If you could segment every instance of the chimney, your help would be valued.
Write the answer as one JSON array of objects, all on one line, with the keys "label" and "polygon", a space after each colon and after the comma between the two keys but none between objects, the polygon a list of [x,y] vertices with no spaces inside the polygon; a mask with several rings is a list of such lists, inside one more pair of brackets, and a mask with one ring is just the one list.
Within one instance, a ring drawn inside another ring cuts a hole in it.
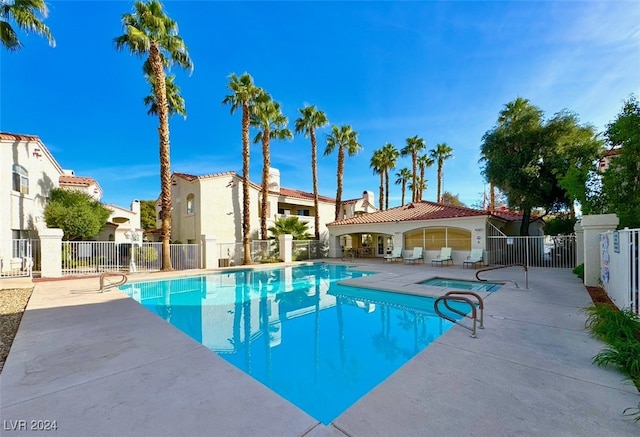
[{"label": "chimney", "polygon": [[370,205],[375,207],[374,199],[374,195],[372,191],[366,191],[366,189],[363,193],[363,200],[367,200],[367,201]]},{"label": "chimney", "polygon": [[269,180],[268,187],[269,185],[269,190],[272,191],[279,193],[281,188],[280,181],[280,173],[278,169],[273,168],[269,168]]}]

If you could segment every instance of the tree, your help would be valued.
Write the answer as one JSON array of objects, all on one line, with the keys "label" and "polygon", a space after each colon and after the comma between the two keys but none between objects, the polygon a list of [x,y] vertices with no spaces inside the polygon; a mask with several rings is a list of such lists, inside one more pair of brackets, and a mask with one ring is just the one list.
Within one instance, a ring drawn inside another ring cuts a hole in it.
[{"label": "tree", "polygon": [[531,212],[535,208],[543,208],[545,214],[552,212],[571,209],[577,195],[563,188],[571,171],[580,163],[586,163],[594,160],[599,144],[594,129],[590,126],[579,126],[577,116],[564,111],[544,123],[542,111],[525,99],[518,98],[512,102],[508,103],[500,113],[495,127],[484,135],[481,149],[484,166],[483,173],[486,179],[506,194],[510,207],[519,210],[523,215],[520,231],[520,235],[528,235]]},{"label": "tree", "polygon": [[418,201],[418,193],[417,189],[420,185],[417,179],[417,161],[419,152],[425,149],[426,147],[424,140],[416,135],[417,136],[411,137],[406,139],[406,145],[400,152],[401,156],[411,156],[412,162],[412,202]]},{"label": "tree", "polygon": [[407,183],[412,176],[411,172],[407,167],[401,169],[396,175],[397,178],[395,182],[396,185],[401,185],[401,206],[404,206],[405,200],[405,194]]},{"label": "tree", "polygon": [[[46,37],[51,47],[55,47],[56,43],[49,28],[41,21],[48,16],[48,9],[44,0],[3,0],[0,4],[0,39],[4,47],[10,51],[18,51],[22,46],[14,29],[8,21],[13,21],[20,28],[27,32],[33,32],[38,35]],[[38,14],[43,18],[38,18]]]},{"label": "tree", "polygon": [[247,73],[239,77],[234,74],[229,75],[229,82],[227,86],[231,93],[224,98],[222,103],[230,105],[232,115],[239,107],[242,111],[241,128],[242,133],[243,181],[243,219],[242,223],[243,231],[243,245],[244,259],[243,261],[245,265],[251,264],[251,257],[249,240],[250,232],[250,214],[249,175],[250,153],[249,136],[250,118],[255,102],[264,92],[261,88],[255,86],[252,77]]},{"label": "tree", "polygon": [[453,157],[453,152],[452,148],[445,143],[437,144],[435,149],[430,150],[429,154],[433,161],[433,162],[437,163],[437,196],[436,201],[439,202],[441,201],[442,184],[442,180],[443,176],[442,169],[444,165],[444,161],[449,158]]},{"label": "tree", "polygon": [[299,110],[301,116],[295,122],[295,133],[310,137],[311,147],[311,161],[313,185],[314,203],[314,214],[315,236],[316,240],[320,240],[319,202],[318,193],[317,158],[317,142],[315,132],[316,129],[320,129],[328,124],[328,120],[324,112],[317,110],[315,106],[307,106]]},{"label": "tree", "polygon": [[385,209],[389,209],[389,171],[395,168],[397,164],[397,160],[401,153],[396,149],[394,145],[390,143],[386,143],[381,150],[382,150],[382,168],[384,173],[385,185]]},{"label": "tree", "polygon": [[607,125],[605,136],[609,147],[620,151],[619,155],[612,158],[609,166],[603,175],[602,184],[602,194],[605,211],[614,212],[618,215],[620,222],[619,227],[640,228],[640,103],[636,97],[632,95],[624,103],[620,112],[612,122]]},{"label": "tree", "polygon": [[[181,114],[185,120],[187,116],[184,98],[180,94],[180,87],[174,82],[175,78],[175,75],[170,75],[165,78],[166,99],[167,97],[168,112],[169,116],[177,114]],[[147,114],[158,116],[158,111],[157,96],[153,73],[149,62],[145,62],[143,69],[148,82],[151,86],[151,93],[143,99],[144,104],[149,107]]]},{"label": "tree", "polygon": [[267,228],[266,223],[268,212],[269,175],[270,161],[270,139],[284,140],[293,138],[292,134],[286,127],[288,121],[287,117],[282,114],[279,103],[275,102],[268,94],[264,93],[257,98],[254,110],[251,116],[251,125],[261,130],[257,134],[254,139],[254,143],[261,143],[263,159],[261,213],[260,221],[261,239],[267,239]]},{"label": "tree", "polygon": [[423,190],[427,190],[427,185],[425,177],[425,172],[426,168],[432,167],[434,163],[433,159],[427,155],[423,155],[418,158],[418,165],[420,173],[419,180],[419,185],[424,188],[419,192],[418,200],[423,200]]},{"label": "tree", "polygon": [[60,188],[55,188],[50,191],[49,199],[44,211],[44,217],[47,227],[63,229],[64,234],[63,239],[72,241],[89,239],[97,235],[106,223],[111,213],[103,204],[93,198],[89,194],[73,190],[67,190]]},{"label": "tree", "polygon": [[325,156],[330,155],[336,148],[338,152],[337,169],[337,188],[335,210],[335,220],[338,220],[340,215],[342,190],[344,168],[345,150],[349,157],[356,155],[362,148],[357,139],[357,134],[350,125],[344,125],[340,127],[333,125],[331,134],[327,135],[327,144],[324,153]]},{"label": "tree", "polygon": [[279,235],[290,234],[293,236],[293,240],[305,240],[309,239],[311,235],[308,232],[308,224],[300,221],[298,217],[294,216],[290,216],[288,217],[281,217],[274,222],[274,226],[270,227],[268,231],[272,233],[271,239],[277,239]]},{"label": "tree", "polygon": [[122,24],[126,33],[114,39],[115,46],[117,50],[128,48],[131,53],[141,57],[147,57],[148,67],[153,77],[151,81],[156,100],[156,110],[159,121],[158,133],[159,139],[160,175],[161,185],[162,253],[161,270],[165,271],[172,270],[170,254],[171,220],[171,185],[169,131],[169,106],[167,101],[166,78],[165,67],[176,65],[188,70],[193,71],[193,65],[183,40],[178,35],[178,24],[164,13],[162,3],[156,0],[150,0],[146,2],[135,2],[133,14],[126,13],[122,17]]},{"label": "tree", "polygon": [[382,210],[384,209],[384,176],[383,163],[384,157],[382,149],[378,149],[373,152],[370,162],[370,166],[373,170],[373,174],[379,174],[380,178],[379,193],[379,209]]},{"label": "tree", "polygon": [[141,226],[145,231],[150,230],[154,230],[157,228],[156,224],[156,220],[155,201],[151,200],[141,200],[140,203],[140,220]]},{"label": "tree", "polygon": [[461,200],[460,202],[459,195],[457,194],[455,195],[447,191],[446,191],[442,193],[441,203],[448,205],[462,207],[467,207]]}]

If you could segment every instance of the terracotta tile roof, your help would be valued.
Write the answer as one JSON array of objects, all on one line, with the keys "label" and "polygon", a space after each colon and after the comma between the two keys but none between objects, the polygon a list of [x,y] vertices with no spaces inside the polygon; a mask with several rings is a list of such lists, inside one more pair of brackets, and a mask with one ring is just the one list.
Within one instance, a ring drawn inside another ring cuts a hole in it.
[{"label": "terracotta tile roof", "polygon": [[622,150],[621,148],[613,148],[615,149],[610,149],[605,152],[603,156],[603,157],[607,157],[616,156],[621,154]]},{"label": "terracotta tile roof", "polygon": [[215,173],[204,175],[198,176],[184,173],[174,172],[173,174],[184,179],[188,181],[192,181],[198,179],[206,179],[224,176],[229,176],[229,175],[233,176],[237,175],[235,171],[229,171],[225,172]]},{"label": "terracotta tile roof", "polygon": [[81,177],[66,175],[61,175],[59,178],[59,183],[61,184],[72,185],[89,186],[94,184],[97,185],[97,182],[93,178],[85,177]]},{"label": "terracotta tile roof", "polygon": [[490,214],[486,211],[478,210],[462,207],[441,204],[433,202],[421,201],[383,211],[379,211],[350,218],[327,224],[331,226],[342,225],[383,223],[401,221],[417,221],[465,217],[482,216],[486,216]]},{"label": "terracotta tile roof", "polygon": [[[315,199],[313,193],[305,192],[300,190],[292,189],[281,187],[279,194],[283,196],[309,200]],[[329,203],[335,203],[335,199],[330,198],[325,196],[319,195],[318,197],[319,201]]]},{"label": "terracotta tile roof", "polygon": [[40,138],[38,136],[32,135],[16,134],[5,132],[0,132],[0,140],[4,140],[25,141],[34,141],[41,142]]}]

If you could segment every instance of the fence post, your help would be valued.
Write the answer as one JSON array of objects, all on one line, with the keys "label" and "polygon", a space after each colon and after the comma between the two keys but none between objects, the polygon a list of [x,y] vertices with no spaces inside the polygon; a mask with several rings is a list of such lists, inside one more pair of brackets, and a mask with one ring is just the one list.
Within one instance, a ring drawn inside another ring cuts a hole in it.
[{"label": "fence post", "polygon": [[218,268],[218,261],[217,238],[215,235],[210,235],[203,234],[201,237],[201,242],[203,249],[202,269],[209,269]]},{"label": "fence post", "polygon": [[616,214],[604,214],[600,215],[587,215],[582,217],[582,228],[584,233],[583,244],[584,276],[584,284],[587,286],[599,286],[601,274],[601,261],[600,234],[609,230],[613,230],[617,227],[619,220]]},{"label": "fence post", "polygon": [[38,230],[40,242],[41,258],[41,277],[46,278],[57,278],[62,276],[62,244],[61,244],[64,233],[61,229],[53,228],[42,228]]},{"label": "fence post", "polygon": [[292,248],[293,236],[289,234],[283,234],[278,237],[279,239],[280,258],[285,262],[292,262]]}]

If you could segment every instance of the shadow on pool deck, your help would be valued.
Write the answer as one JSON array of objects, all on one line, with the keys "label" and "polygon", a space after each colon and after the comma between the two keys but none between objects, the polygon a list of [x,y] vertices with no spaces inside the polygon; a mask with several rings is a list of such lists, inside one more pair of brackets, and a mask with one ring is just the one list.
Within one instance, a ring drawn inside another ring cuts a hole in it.
[{"label": "shadow on pool deck", "polygon": [[[485,327],[474,340],[460,327],[453,328],[346,411],[329,426],[325,426],[119,292],[95,293],[97,279],[37,283],[0,379],[3,436],[25,435],[36,431],[12,431],[10,426],[31,425],[31,420],[56,421],[56,436],[108,435],[129,436],[217,435],[224,436],[499,436],[508,435],[531,436],[639,436],[640,425],[622,417],[622,411],[639,403],[638,391],[617,372],[596,367],[590,360],[604,345],[588,335],[580,309],[590,304],[589,294],[569,270],[532,269],[529,291],[507,284],[498,293],[486,294]],[[381,273],[350,281],[371,287],[425,294],[442,292],[416,283],[436,275],[472,280],[475,271],[456,267],[442,268],[417,265],[382,264],[374,261],[356,260],[364,269]],[[523,283],[523,271],[502,271],[487,273],[487,279],[509,279]]]}]

